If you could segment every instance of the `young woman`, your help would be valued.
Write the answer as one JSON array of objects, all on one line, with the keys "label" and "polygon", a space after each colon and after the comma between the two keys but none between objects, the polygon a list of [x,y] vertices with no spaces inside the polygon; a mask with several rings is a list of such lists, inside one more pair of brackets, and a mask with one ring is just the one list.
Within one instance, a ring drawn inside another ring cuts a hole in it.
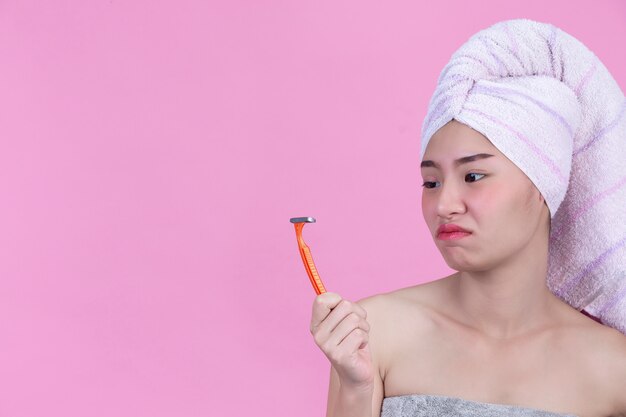
[{"label": "young woman", "polygon": [[[626,416],[626,336],[621,330],[626,319],[623,301],[623,276],[591,294],[583,292],[623,264],[622,247],[608,241],[624,228],[623,206],[594,204],[619,188],[613,181],[613,154],[621,149],[609,139],[626,139],[626,122],[616,117],[625,99],[615,85],[593,84],[591,73],[574,74],[568,57],[555,66],[556,51],[572,48],[581,56],[587,53],[552,26],[521,19],[500,23],[490,32],[481,32],[460,49],[443,71],[424,124],[421,168],[423,180],[422,209],[426,224],[445,261],[456,273],[433,281],[350,302],[334,292],[317,296],[313,304],[310,333],[331,364],[327,417],[368,416],[398,417],[444,415],[469,416],[548,416],[611,417]],[[475,68],[516,72],[525,55],[539,61],[526,66],[536,72],[528,76],[504,74],[498,85],[492,72],[483,83]],[[568,303],[586,305],[579,297],[599,299],[590,305],[614,327],[592,319]],[[585,214],[611,218],[617,230],[584,228]],[[562,276],[569,269],[550,261],[561,249],[576,264],[574,278]],[[601,249],[592,262],[581,258],[588,251],[586,239],[597,239],[603,230],[605,240],[594,243]],[[573,191],[583,183],[602,187],[594,197]],[[592,107],[614,92],[620,106],[603,105],[601,113]],[[603,166],[610,167],[593,178],[600,168],[590,169],[585,158],[597,162],[604,151]],[[500,49],[489,50],[475,45],[487,45],[490,38]],[[609,126],[620,126],[613,138]],[[604,145],[593,143],[604,134]],[[471,56],[471,51],[481,51],[485,56]],[[596,114],[595,119],[586,116],[585,111]],[[556,282],[563,293],[555,294]]]}]

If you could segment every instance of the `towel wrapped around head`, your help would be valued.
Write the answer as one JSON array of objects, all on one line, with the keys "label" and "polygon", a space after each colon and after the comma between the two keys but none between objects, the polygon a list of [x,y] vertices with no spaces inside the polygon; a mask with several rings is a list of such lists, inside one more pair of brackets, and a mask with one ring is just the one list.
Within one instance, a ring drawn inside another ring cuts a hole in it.
[{"label": "towel wrapped around head", "polygon": [[433,134],[451,120],[455,119],[479,132],[525,173],[545,198],[551,216],[547,285],[554,294],[578,310],[583,310],[626,335],[626,101],[622,90],[598,57],[577,39],[553,25],[526,19],[514,19],[499,22],[474,34],[453,55],[441,73],[422,126],[421,159]]}]

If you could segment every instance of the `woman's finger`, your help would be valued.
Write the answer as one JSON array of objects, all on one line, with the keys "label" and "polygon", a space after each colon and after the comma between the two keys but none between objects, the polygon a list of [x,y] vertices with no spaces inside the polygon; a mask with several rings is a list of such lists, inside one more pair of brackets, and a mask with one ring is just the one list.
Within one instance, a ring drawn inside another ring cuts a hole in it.
[{"label": "woman's finger", "polygon": [[329,315],[333,310],[342,300],[341,296],[338,293],[327,292],[318,295],[313,302],[312,311],[312,316],[310,326],[310,331],[313,333],[319,326]]}]

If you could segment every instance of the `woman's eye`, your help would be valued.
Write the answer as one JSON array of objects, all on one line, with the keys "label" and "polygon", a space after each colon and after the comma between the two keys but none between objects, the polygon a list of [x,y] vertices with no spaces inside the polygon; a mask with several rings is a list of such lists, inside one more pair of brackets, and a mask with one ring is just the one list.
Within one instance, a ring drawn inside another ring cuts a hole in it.
[{"label": "woman's eye", "polygon": [[[484,174],[474,173],[470,173],[465,176],[466,181],[468,177],[474,179],[469,181],[470,182],[474,182],[480,179],[486,175]],[[427,181],[423,182],[422,187],[427,188],[427,189],[434,188],[437,182],[430,181]],[[476,179],[476,176],[480,176],[480,178]]]},{"label": "woman's eye", "polygon": [[[474,173],[470,173],[466,175],[466,178],[473,176],[477,176],[476,175],[483,177],[484,175],[485,174]],[[469,182],[473,182],[475,181],[471,181]]]}]

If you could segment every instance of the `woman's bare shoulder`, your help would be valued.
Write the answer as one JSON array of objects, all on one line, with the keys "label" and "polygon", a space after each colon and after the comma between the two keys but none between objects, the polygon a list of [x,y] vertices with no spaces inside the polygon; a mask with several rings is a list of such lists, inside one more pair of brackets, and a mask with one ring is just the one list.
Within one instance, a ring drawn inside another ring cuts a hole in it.
[{"label": "woman's bare shoulder", "polygon": [[[626,352],[626,336],[618,330],[607,325],[599,323],[567,305],[565,314],[560,322],[561,336],[560,341],[576,348],[576,350],[593,359],[597,356],[598,359],[606,359],[620,352],[623,356]],[[626,355],[622,358],[626,362]]]},{"label": "woman's bare shoulder", "polygon": [[357,302],[364,307],[369,307],[376,310],[401,309],[413,304],[421,299],[427,299],[426,294],[434,282],[426,282],[382,293],[375,294],[361,298]]},{"label": "woman's bare shoulder", "polygon": [[553,340],[553,346],[564,360],[571,363],[576,363],[580,373],[589,384],[590,389],[598,391],[594,394],[599,398],[603,398],[604,404],[612,404],[614,412],[610,415],[621,416],[626,416],[626,398],[623,394],[623,387],[626,380],[626,335],[611,327],[597,322],[581,313],[571,309],[572,312],[556,332],[557,338]]},{"label": "woman's bare shoulder", "polygon": [[369,324],[375,325],[395,336],[409,328],[432,325],[437,315],[436,307],[444,295],[440,288],[443,281],[439,279],[407,287],[400,288],[392,291],[376,294],[362,298],[356,302],[367,311]]},{"label": "woman's bare shoulder", "polygon": [[624,385],[626,382],[626,335],[615,329],[598,323],[593,322],[589,325],[588,330],[584,336],[581,332],[578,339],[580,344],[587,343],[587,349],[582,350],[587,352],[589,371],[597,382],[597,386],[607,393],[610,401],[615,403],[613,415],[626,416],[626,396],[624,396]]}]

